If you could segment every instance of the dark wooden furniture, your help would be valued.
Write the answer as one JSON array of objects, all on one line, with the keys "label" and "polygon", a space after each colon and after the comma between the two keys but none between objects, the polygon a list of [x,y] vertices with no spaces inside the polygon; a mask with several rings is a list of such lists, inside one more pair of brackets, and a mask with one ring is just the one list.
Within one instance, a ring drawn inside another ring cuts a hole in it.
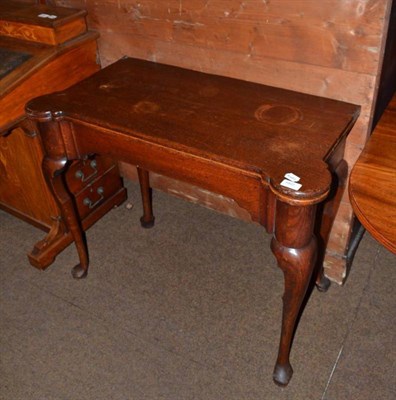
[{"label": "dark wooden furniture", "polygon": [[[48,0],[67,6],[80,6],[88,9],[88,25],[100,33],[100,59],[103,65],[109,65],[124,55],[235,78],[357,104],[362,108],[358,121],[348,136],[345,151],[345,160],[350,167],[355,163],[372,130],[372,123],[383,111],[389,92],[396,89],[396,0],[332,0],[328,1],[300,0],[251,1],[237,0],[186,1],[120,0]],[[329,232],[321,232],[328,238],[323,262],[326,276],[341,285],[347,278],[354,255],[354,216],[347,192],[350,168],[345,168],[345,173],[339,176],[340,187],[344,189],[338,207],[323,211],[333,221]],[[249,220],[249,216],[238,207],[235,202],[217,194],[159,174],[150,174],[150,186],[164,191],[177,192],[179,196],[216,209],[224,213]],[[120,173],[128,178],[137,180],[136,167],[120,162]]]},{"label": "dark wooden furniture", "polygon": [[[64,89],[95,72],[101,67],[97,64],[96,44],[97,34],[87,31],[85,20],[86,11],[73,9],[32,5],[23,5],[3,0],[0,5],[0,207],[34,225],[50,232],[46,239],[37,243],[34,249],[29,255],[30,263],[39,268],[45,268],[51,263],[59,252],[72,242],[72,235],[63,235],[66,229],[60,221],[60,209],[48,188],[42,173],[41,164],[43,157],[43,146],[35,124],[26,120],[24,110],[25,103],[33,97],[55,91]],[[108,158],[96,157],[75,163],[66,177],[78,207],[79,216],[82,220],[84,229],[91,225],[107,211],[124,200],[126,195],[120,179],[117,166]]]},{"label": "dark wooden furniture", "polygon": [[28,103],[27,111],[31,119],[39,124],[46,154],[43,165],[44,172],[61,207],[65,224],[72,233],[79,253],[80,263],[72,270],[75,278],[85,277],[88,269],[88,253],[78,216],[62,178],[71,161],[82,159],[88,154],[103,154],[138,166],[144,204],[143,227],[154,223],[149,190],[149,171],[164,174],[232,198],[273,235],[272,250],[285,276],[285,286],[282,330],[279,353],[274,372],[274,381],[285,386],[292,376],[289,354],[297,317],[315,266],[317,243],[314,233],[316,205],[328,197],[332,182],[331,171],[342,161],[346,136],[357,118],[360,107],[344,103],[241,81],[133,59],[126,58],[115,63],[68,90],[39,98]]},{"label": "dark wooden furniture", "polygon": [[350,200],[356,215],[361,223],[372,235],[376,239],[389,250],[396,254],[396,93],[381,118],[351,173],[349,187]]}]

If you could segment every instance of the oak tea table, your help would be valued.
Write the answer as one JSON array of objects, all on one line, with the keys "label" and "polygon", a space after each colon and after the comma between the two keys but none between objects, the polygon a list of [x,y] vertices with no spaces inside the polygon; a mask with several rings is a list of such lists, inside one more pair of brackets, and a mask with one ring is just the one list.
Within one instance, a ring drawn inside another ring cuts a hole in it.
[{"label": "oak tea table", "polygon": [[[343,158],[345,139],[360,112],[358,106],[233,79],[130,58],[123,58],[67,90],[37,98],[28,103],[26,109],[30,118],[38,123],[45,150],[43,171],[61,209],[64,222],[74,239],[79,257],[79,263],[72,271],[75,278],[85,278],[88,268],[88,254],[84,234],[74,205],[63,178],[72,160],[82,160],[93,154],[105,155],[137,166],[142,195],[144,214],[141,220],[142,226],[149,227],[154,224],[149,183],[149,170],[181,180],[233,199],[251,215],[252,220],[262,225],[272,236],[271,248],[284,275],[285,284],[280,345],[273,378],[278,385],[287,385],[293,373],[289,360],[289,355],[297,318],[314,269],[318,245],[314,232],[317,205],[327,198],[332,182],[332,170]],[[323,277],[318,283],[327,286]]]}]

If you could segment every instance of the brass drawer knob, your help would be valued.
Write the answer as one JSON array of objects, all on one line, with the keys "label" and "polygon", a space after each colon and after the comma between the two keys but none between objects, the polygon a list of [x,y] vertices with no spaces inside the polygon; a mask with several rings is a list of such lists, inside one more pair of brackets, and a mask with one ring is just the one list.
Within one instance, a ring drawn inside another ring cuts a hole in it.
[{"label": "brass drawer knob", "polygon": [[104,198],[104,189],[101,185],[100,187],[98,187],[97,191],[96,191],[99,196],[99,197],[96,201],[92,201],[89,197],[84,198],[83,203],[83,204],[91,209],[93,208],[101,202]]},{"label": "brass drawer knob", "polygon": [[89,164],[93,171],[92,173],[86,176],[85,176],[84,172],[80,169],[76,171],[75,176],[76,178],[81,180],[81,182],[85,182],[92,178],[93,177],[98,174],[97,164],[96,160],[91,160]]}]

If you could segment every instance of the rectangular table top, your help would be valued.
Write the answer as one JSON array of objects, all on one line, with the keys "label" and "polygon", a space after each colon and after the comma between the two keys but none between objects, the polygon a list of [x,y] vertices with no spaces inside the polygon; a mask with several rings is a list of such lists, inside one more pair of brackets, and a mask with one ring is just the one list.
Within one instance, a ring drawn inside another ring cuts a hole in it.
[{"label": "rectangular table top", "polygon": [[64,92],[37,99],[27,108],[62,114],[65,118],[110,129],[154,143],[271,177],[290,172],[305,178],[305,189],[315,191],[315,185],[320,185],[323,163],[349,131],[359,114],[359,106],[243,81],[125,57]]}]

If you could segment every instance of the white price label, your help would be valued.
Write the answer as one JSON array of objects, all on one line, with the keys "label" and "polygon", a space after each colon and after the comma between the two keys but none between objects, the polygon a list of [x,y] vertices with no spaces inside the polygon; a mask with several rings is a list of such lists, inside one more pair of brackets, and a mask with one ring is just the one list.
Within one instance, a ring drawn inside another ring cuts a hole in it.
[{"label": "white price label", "polygon": [[287,173],[283,176],[287,179],[293,182],[299,182],[300,178],[300,177],[292,173]]},{"label": "white price label", "polygon": [[57,17],[57,15],[53,15],[44,13],[42,13],[37,16],[40,18],[56,19]]},{"label": "white price label", "polygon": [[284,179],[280,184],[280,185],[297,191],[298,190],[302,187],[302,184],[298,184],[300,183],[289,181],[291,180]]}]

